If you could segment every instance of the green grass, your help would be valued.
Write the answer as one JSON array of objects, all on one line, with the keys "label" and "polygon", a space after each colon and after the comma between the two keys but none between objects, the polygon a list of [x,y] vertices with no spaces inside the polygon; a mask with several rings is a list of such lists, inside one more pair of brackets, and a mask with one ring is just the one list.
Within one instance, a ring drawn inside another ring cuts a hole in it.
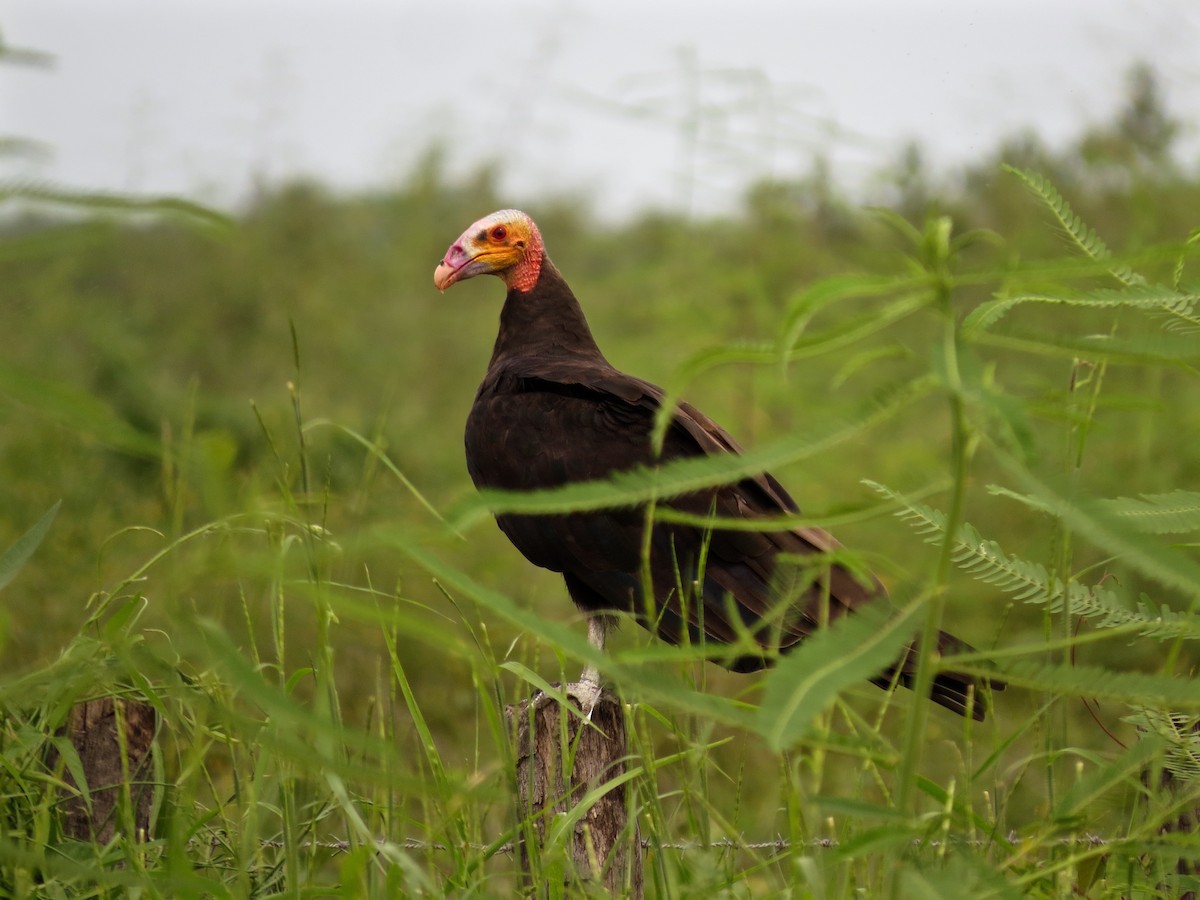
[{"label": "green grass", "polygon": [[[634,812],[644,841],[647,896],[1174,896],[1195,883],[1175,868],[1200,856],[1197,836],[1166,830],[1197,807],[1196,556],[1200,340],[1196,340],[1196,243],[1187,239],[1200,181],[1142,170],[1128,190],[996,169],[922,217],[823,209],[801,194],[762,187],[738,216],[705,223],[662,215],[596,231],[584,210],[554,203],[532,210],[612,361],[698,403],[751,448],[744,459],[698,461],[534,496],[474,495],[462,466],[461,428],[494,334],[499,285],[471,283],[445,298],[429,284],[433,263],[467,221],[506,204],[488,179],[447,185],[433,160],[401,189],[363,198],[333,198],[310,184],[265,195],[235,220],[192,220],[190,208],[105,201],[70,223],[35,215],[8,222],[0,263],[3,332],[23,336],[0,363],[0,545],[14,547],[0,562],[0,893],[15,896],[511,896],[518,885],[512,743],[503,708],[595,661],[626,701]],[[498,508],[550,512],[658,497],[766,466],[796,493],[810,522],[829,526],[892,588],[896,615],[845,621],[764,675],[738,677],[701,662],[698,649],[662,647],[630,622],[598,658],[556,577],[525,565],[489,521]],[[55,734],[73,703],[108,692],[149,700],[162,717],[155,840],[101,847],[65,840],[58,818],[67,748]],[[885,694],[862,681],[907,638],[945,626],[981,649],[953,660],[922,659],[922,682],[940,666],[1004,673],[1010,688],[990,698],[987,723],[963,722],[913,693]],[[536,855],[537,878],[557,885],[567,860],[559,846]]]}]

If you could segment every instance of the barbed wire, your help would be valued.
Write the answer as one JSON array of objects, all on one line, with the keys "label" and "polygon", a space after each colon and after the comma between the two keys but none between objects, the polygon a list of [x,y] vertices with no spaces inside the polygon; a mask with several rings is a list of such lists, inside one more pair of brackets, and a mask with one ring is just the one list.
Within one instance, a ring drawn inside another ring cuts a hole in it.
[{"label": "barbed wire", "polygon": [[[842,842],[832,838],[817,838],[801,842],[794,842],[786,838],[778,837],[770,840],[748,841],[726,838],[706,842],[698,841],[658,842],[648,838],[640,839],[642,849],[687,851],[704,850],[771,850],[782,852],[797,848],[814,850],[838,849]],[[379,847],[393,846],[406,850],[430,851],[448,851],[454,846],[475,851],[490,851],[496,854],[512,855],[517,846],[511,841],[498,846],[472,842],[456,845],[411,838],[388,840],[377,838],[374,843]],[[1004,836],[990,839],[955,838],[926,840],[914,839],[912,845],[918,848],[982,848],[1001,843],[1014,847],[1023,842],[1014,832]],[[1090,834],[1059,838],[1055,843],[1060,846],[1114,846],[1126,843],[1126,839],[1116,839]],[[353,842],[346,840],[328,840],[324,841],[308,841],[300,845],[300,849],[308,850],[317,849],[346,852],[365,846],[365,842]],[[287,850],[289,845],[281,840],[264,839],[259,842],[261,846]],[[215,836],[211,843],[216,846],[221,842]]]}]

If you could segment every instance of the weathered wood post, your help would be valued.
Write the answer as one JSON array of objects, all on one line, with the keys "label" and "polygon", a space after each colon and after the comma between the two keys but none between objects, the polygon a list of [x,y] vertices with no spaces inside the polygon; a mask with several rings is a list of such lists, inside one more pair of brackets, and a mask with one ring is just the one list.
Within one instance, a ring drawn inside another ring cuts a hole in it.
[{"label": "weathered wood post", "polygon": [[[510,731],[516,735],[519,815],[535,824],[536,838],[543,853],[552,849],[545,846],[557,817],[575,809],[588,793],[625,774],[628,749],[624,715],[619,697],[606,690],[593,710],[590,724],[581,720],[576,709],[566,712],[563,735],[563,712],[555,699],[542,695],[505,709]],[[608,789],[581,816],[564,839],[568,868],[563,877],[566,883],[597,879],[612,893],[640,899],[643,895],[642,850],[635,823],[631,829],[628,819],[627,782]],[[521,868],[531,882],[530,849],[523,837],[519,839]],[[537,896],[544,896],[547,885],[533,884]]]},{"label": "weathered wood post", "polygon": [[[1200,822],[1200,808],[1195,807],[1189,808],[1184,807],[1174,820],[1164,823],[1159,829],[1159,835],[1184,834],[1194,834]],[[1158,771],[1158,791],[1175,798],[1187,787],[1168,769],[1164,767]],[[1181,856],[1176,865],[1176,874],[1185,878],[1193,878],[1200,874],[1200,865],[1193,856]],[[1197,900],[1197,891],[1189,890],[1178,894],[1179,900]],[[1153,781],[1149,769],[1143,771],[1142,781],[1149,786]],[[1158,885],[1161,890],[1171,890],[1169,885]]]},{"label": "weathered wood post", "polygon": [[[82,841],[94,841],[102,845],[111,841],[119,827],[117,805],[122,792],[129,790],[134,817],[134,839],[143,840],[149,837],[153,792],[153,767],[152,746],[156,731],[157,717],[153,707],[144,702],[103,697],[74,705],[61,733],[68,737],[80,758],[89,798],[83,797],[70,771],[64,770],[63,778],[75,791],[65,792],[63,830],[67,836]],[[128,764],[122,762],[122,744]]]}]

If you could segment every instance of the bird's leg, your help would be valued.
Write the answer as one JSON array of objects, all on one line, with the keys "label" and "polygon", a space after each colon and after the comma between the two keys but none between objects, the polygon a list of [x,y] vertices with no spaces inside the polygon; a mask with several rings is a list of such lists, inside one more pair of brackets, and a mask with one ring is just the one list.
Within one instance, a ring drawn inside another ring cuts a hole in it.
[{"label": "bird's leg", "polygon": [[[600,698],[602,691],[598,668],[589,664],[584,669],[578,681],[565,685],[564,693],[578,701],[586,719],[590,720],[592,713]],[[611,624],[610,616],[595,614],[588,617],[588,639],[590,644],[598,650],[603,650],[607,633]]]}]

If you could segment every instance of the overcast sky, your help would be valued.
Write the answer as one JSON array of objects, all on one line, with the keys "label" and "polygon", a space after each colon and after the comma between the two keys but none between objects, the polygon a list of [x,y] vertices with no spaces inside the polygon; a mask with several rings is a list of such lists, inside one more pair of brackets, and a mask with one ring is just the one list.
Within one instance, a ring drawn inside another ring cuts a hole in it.
[{"label": "overcast sky", "polygon": [[8,45],[48,52],[49,67],[0,66],[0,136],[37,139],[50,153],[45,159],[9,158],[0,163],[5,176],[42,177],[71,187],[181,194],[226,207],[237,203],[257,175],[276,180],[302,173],[349,190],[396,183],[435,139],[444,143],[459,171],[487,158],[501,162],[513,206],[547,190],[583,192],[608,214],[686,201],[702,212],[729,208],[754,176],[803,174],[817,151],[831,156],[837,177],[860,185],[916,137],[940,165],[967,159],[993,148],[1000,137],[1028,126],[1058,144],[1113,114],[1129,67],[1140,58],[1153,63],[1194,148],[1200,116],[1200,4],[1194,0],[838,0],[688,2],[532,0],[429,2],[360,0],[10,0],[0,10],[0,28]]}]

